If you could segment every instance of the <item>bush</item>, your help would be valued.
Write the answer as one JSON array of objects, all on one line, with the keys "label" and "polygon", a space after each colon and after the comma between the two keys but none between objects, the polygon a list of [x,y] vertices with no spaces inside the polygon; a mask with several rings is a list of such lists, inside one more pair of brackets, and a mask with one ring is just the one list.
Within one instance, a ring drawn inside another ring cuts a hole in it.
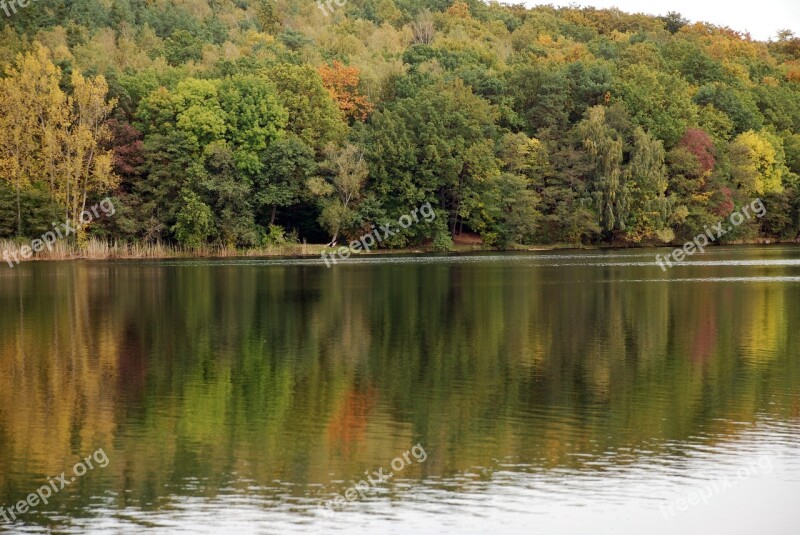
[{"label": "bush", "polygon": [[179,212],[177,216],[177,222],[171,229],[174,233],[176,238],[180,244],[193,249],[199,248],[205,244],[213,229],[213,213],[210,207],[200,200],[200,199],[194,192],[188,192],[183,194],[183,199],[184,205]]},{"label": "bush", "polygon": [[447,252],[452,250],[454,244],[452,238],[450,234],[447,230],[442,231],[438,228],[433,239],[432,245],[434,250],[438,252]]},{"label": "bush", "polygon": [[287,244],[287,238],[285,234],[285,230],[280,225],[269,225],[267,233],[262,237],[262,245],[267,246],[281,246]]}]

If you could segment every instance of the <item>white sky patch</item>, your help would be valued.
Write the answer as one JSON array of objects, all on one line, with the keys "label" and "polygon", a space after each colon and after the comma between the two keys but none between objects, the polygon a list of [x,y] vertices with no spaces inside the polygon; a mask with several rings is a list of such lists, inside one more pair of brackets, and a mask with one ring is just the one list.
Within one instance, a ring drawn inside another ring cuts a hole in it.
[{"label": "white sky patch", "polygon": [[[527,7],[550,4],[559,7],[565,7],[574,4],[599,8],[609,8],[616,7],[623,11],[631,13],[644,13],[654,15],[663,15],[671,11],[679,12],[688,20],[705,22],[720,26],[726,26],[741,32],[749,32],[754,39],[765,41],[776,36],[779,30],[788,29],[800,36],[800,2],[796,0],[763,0],[753,3],[737,1],[705,0],[669,0],[665,1],[647,0],[616,0],[546,1],[522,0]],[[518,3],[512,0],[508,3]]]}]

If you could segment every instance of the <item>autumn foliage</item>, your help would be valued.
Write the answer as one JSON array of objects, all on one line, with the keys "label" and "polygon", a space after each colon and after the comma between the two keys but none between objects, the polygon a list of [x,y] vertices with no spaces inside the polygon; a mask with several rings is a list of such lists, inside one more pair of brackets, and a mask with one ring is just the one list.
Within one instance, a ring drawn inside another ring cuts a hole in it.
[{"label": "autumn foliage", "polygon": [[11,18],[0,34],[0,236],[35,237],[55,212],[74,219],[84,205],[111,194],[122,208],[112,222],[85,229],[91,234],[133,243],[153,240],[184,245],[254,248],[294,240],[321,244],[361,235],[370,225],[392,220],[429,201],[436,211],[436,221],[418,223],[380,244],[388,248],[426,246],[445,251],[464,235],[477,236],[486,245],[501,247],[555,243],[681,244],[737,207],[762,195],[769,216],[727,234],[721,243],[765,237],[800,238],[800,37],[785,29],[768,41],[709,22],[692,23],[678,12],[656,17],[610,9],[519,5],[465,0],[377,0],[350,2],[323,16],[316,2],[258,0],[102,1],[55,2],[51,11],[33,10]]},{"label": "autumn foliage", "polygon": [[800,61],[796,60],[797,61],[792,61],[786,62],[787,70],[787,79],[792,82],[800,83]]},{"label": "autumn foliage", "polygon": [[450,7],[447,11],[448,15],[466,19],[470,17],[469,7],[466,3],[456,0]]},{"label": "autumn foliage", "polygon": [[678,144],[685,148],[691,153],[695,155],[701,166],[703,173],[712,172],[715,166],[714,145],[713,140],[706,132],[701,129],[695,128],[689,128]]},{"label": "autumn foliage", "polygon": [[366,120],[373,108],[367,97],[360,92],[360,71],[357,67],[347,66],[338,61],[334,61],[332,66],[324,65],[320,66],[318,70],[322,78],[324,85],[347,118],[362,121]]}]

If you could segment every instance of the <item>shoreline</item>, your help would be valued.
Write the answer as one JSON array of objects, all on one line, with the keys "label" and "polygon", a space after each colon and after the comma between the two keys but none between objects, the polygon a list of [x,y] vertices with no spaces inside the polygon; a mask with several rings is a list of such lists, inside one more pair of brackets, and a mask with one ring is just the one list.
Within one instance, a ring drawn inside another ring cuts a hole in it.
[{"label": "shoreline", "polygon": [[[76,246],[60,244],[51,251],[40,252],[27,259],[20,258],[20,263],[33,262],[66,261],[86,260],[91,261],[134,260],[203,259],[245,259],[252,258],[301,259],[321,258],[324,253],[333,253],[338,249],[322,244],[290,244],[248,249],[237,249],[217,247],[210,247],[197,250],[189,250],[172,245],[159,243],[150,245],[132,244],[112,244],[91,239],[86,248],[80,249]],[[428,254],[457,255],[497,252],[546,252],[559,250],[568,251],[587,251],[641,249],[673,249],[676,245],[665,245],[577,244],[559,243],[524,246],[519,245],[503,249],[495,247],[475,244],[467,244],[455,245],[450,251],[438,252],[429,247],[417,247],[394,249],[381,249],[368,252],[352,252],[353,257],[385,256],[394,255],[398,256]],[[737,246],[747,246],[800,245],[800,241],[794,240],[757,239],[714,245],[714,247]],[[11,247],[19,247],[17,243],[7,240],[0,240],[0,251],[7,250]],[[7,266],[8,262],[4,260],[3,264]]]}]

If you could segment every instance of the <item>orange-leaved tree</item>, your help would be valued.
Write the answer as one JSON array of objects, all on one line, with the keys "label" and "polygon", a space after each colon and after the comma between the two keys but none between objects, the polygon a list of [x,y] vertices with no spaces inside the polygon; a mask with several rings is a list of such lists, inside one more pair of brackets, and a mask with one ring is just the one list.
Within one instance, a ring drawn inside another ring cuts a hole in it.
[{"label": "orange-leaved tree", "polygon": [[347,118],[362,121],[366,120],[373,107],[366,96],[361,93],[359,88],[360,82],[360,69],[352,66],[346,66],[340,62],[335,60],[331,66],[323,65],[319,67],[319,72],[323,80],[324,85]]}]

